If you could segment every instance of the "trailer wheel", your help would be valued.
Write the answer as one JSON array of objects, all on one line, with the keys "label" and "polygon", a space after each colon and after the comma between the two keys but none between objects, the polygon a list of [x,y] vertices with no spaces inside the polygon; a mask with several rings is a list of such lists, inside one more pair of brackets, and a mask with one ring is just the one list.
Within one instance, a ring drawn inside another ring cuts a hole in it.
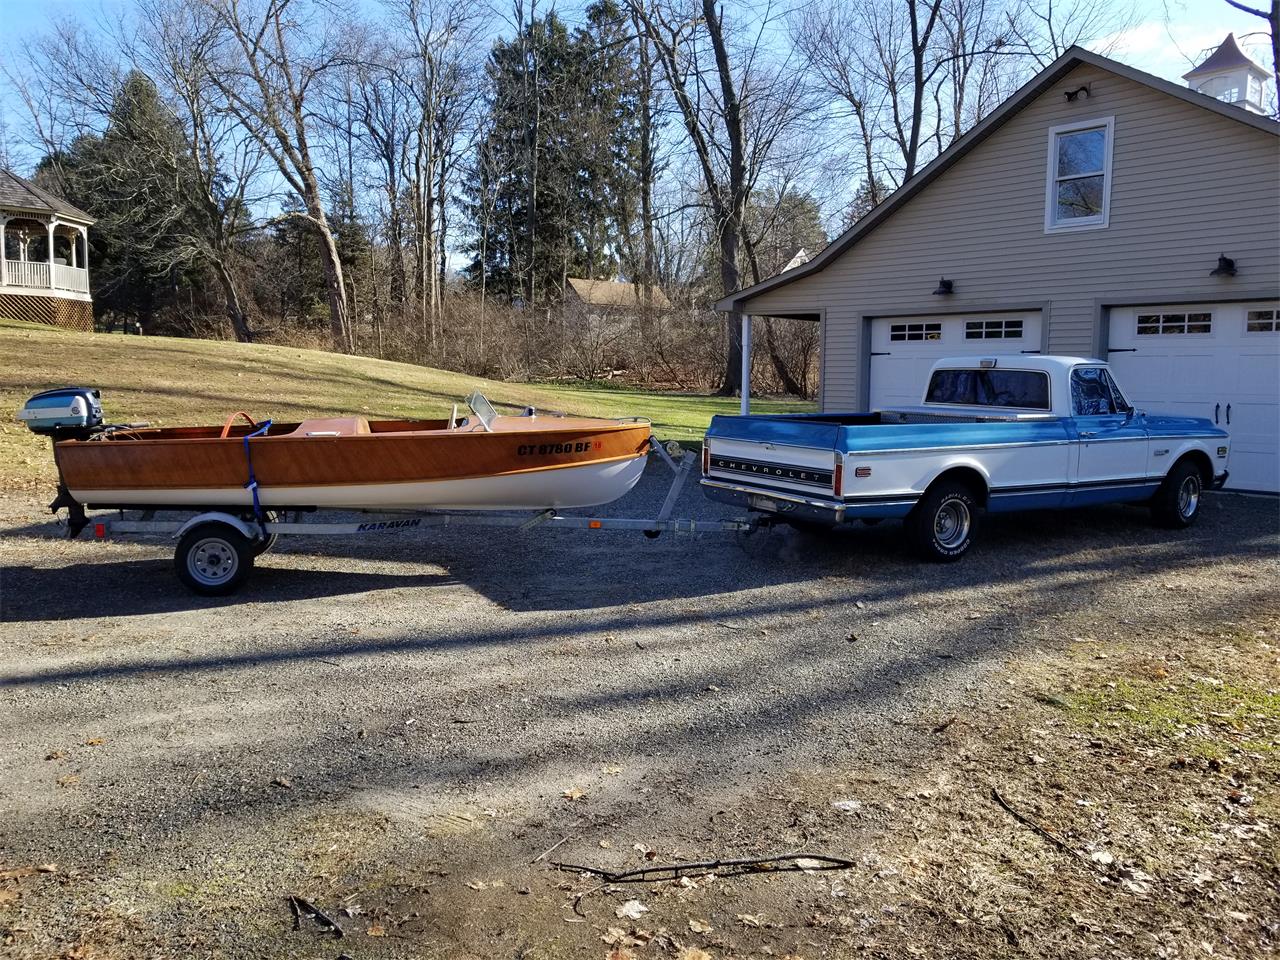
[{"label": "trailer wheel", "polygon": [[944,481],[929,489],[906,520],[905,529],[912,546],[923,559],[935,562],[948,562],[957,560],[969,550],[976,535],[978,516],[976,499],[971,489],[962,483],[951,481]]},{"label": "trailer wheel", "polygon": [[259,538],[250,542],[251,550],[254,557],[260,556],[273,548],[277,542],[279,534],[269,534],[264,538]]},{"label": "trailer wheel", "polygon": [[178,578],[194,593],[204,596],[226,596],[238,589],[251,571],[255,554],[254,544],[227,523],[207,522],[192,528],[179,541],[175,556],[175,567]]}]

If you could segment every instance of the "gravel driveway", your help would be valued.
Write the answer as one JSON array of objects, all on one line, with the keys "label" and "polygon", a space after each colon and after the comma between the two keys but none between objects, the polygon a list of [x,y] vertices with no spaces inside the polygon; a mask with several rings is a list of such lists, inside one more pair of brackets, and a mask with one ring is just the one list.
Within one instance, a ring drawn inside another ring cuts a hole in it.
[{"label": "gravel driveway", "polygon": [[[616,902],[577,913],[549,859],[632,866],[647,847],[672,860],[793,849],[810,837],[802,824],[759,814],[783,782],[807,781],[826,808],[847,769],[920,763],[939,719],[1000,696],[998,672],[1007,656],[1067,645],[1079,631],[1156,630],[1171,622],[1214,622],[1276,589],[1276,501],[1214,494],[1193,531],[1158,531],[1137,508],[991,517],[974,552],[958,565],[921,566],[905,552],[895,523],[819,536],[780,530],[741,539],[725,535],[644,538],[635,533],[440,529],[353,539],[285,539],[234,599],[195,599],[174,580],[170,544],[60,541],[32,497],[0,499],[4,560],[0,589],[0,869],[58,865],[17,902],[0,902],[12,956],[52,956],[87,941],[129,945],[115,956],[353,956],[600,956]],[[358,939],[331,946],[313,930],[291,931],[286,893],[347,907]],[[612,508],[620,515],[652,515],[666,490],[665,468],[654,462],[638,490]],[[741,925],[739,949],[795,946],[783,933]],[[676,509],[679,516],[730,516],[690,486]],[[802,909],[800,887],[776,887],[772,910]],[[566,836],[552,856],[529,863]]]}]

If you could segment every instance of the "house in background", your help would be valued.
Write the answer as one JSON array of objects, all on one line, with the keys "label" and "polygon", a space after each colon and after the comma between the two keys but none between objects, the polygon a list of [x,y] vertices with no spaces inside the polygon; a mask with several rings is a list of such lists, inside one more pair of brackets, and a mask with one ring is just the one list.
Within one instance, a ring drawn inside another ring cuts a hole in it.
[{"label": "house in background", "polygon": [[833,411],[916,404],[930,364],[943,356],[1042,353],[1105,357],[1138,407],[1209,418],[1232,432],[1230,488],[1277,492],[1280,484],[1280,125],[1255,110],[1265,98],[1266,70],[1242,57],[1232,37],[1188,77],[1194,90],[1075,47],[1065,53],[865,217],[807,262],[719,301],[718,310],[742,312],[749,350],[750,315],[797,318],[821,322],[821,407]]},{"label": "house in background", "polygon": [[646,305],[653,310],[671,309],[671,303],[659,288],[655,287],[645,289],[636,284],[626,282],[577,278],[568,278],[565,300],[566,307],[585,314],[599,316],[608,315],[613,316],[634,315]]},{"label": "house in background", "polygon": [[95,222],[88,214],[9,171],[0,170],[0,317],[36,322],[89,332],[94,329],[87,265],[88,228]]}]

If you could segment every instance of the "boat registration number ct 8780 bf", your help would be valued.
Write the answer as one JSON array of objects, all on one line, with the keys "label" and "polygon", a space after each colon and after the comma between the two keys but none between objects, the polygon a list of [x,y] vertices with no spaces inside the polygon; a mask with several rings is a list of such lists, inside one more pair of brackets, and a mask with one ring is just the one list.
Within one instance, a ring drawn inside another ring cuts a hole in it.
[{"label": "boat registration number ct 8780 bf", "polygon": [[517,456],[527,456],[572,453],[583,453],[601,449],[604,445],[599,441],[577,441],[569,442],[518,445]]}]

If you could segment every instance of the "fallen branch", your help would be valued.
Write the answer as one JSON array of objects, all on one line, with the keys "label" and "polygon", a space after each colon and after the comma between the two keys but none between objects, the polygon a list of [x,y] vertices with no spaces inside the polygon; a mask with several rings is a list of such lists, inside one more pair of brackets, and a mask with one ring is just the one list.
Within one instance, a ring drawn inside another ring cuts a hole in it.
[{"label": "fallen branch", "polygon": [[[608,883],[638,883],[674,879],[684,876],[699,876],[714,872],[722,876],[732,876],[757,872],[774,872],[808,870],[827,870],[848,869],[857,865],[854,861],[822,854],[797,852],[768,857],[714,860],[697,862],[684,862],[646,867],[622,872],[614,872],[595,867],[552,861],[550,865],[563,871],[586,873],[600,877]],[[804,865],[799,861],[814,861]]]},{"label": "fallen branch", "polygon": [[551,847],[546,850],[530,861],[530,865],[536,863],[546,857],[556,849],[569,840],[569,836],[565,836]]},{"label": "fallen branch", "polygon": [[301,930],[301,922],[304,917],[313,920],[317,925],[328,928],[333,934],[335,938],[341,938],[345,936],[345,932],[337,922],[308,901],[295,895],[289,895],[287,899],[293,916],[293,931]]},{"label": "fallen branch", "polygon": [[1054,834],[1034,821],[1014,809],[1001,795],[994,785],[991,789],[991,799],[1016,820],[1061,851],[1083,861],[1084,859],[1081,854]]}]

